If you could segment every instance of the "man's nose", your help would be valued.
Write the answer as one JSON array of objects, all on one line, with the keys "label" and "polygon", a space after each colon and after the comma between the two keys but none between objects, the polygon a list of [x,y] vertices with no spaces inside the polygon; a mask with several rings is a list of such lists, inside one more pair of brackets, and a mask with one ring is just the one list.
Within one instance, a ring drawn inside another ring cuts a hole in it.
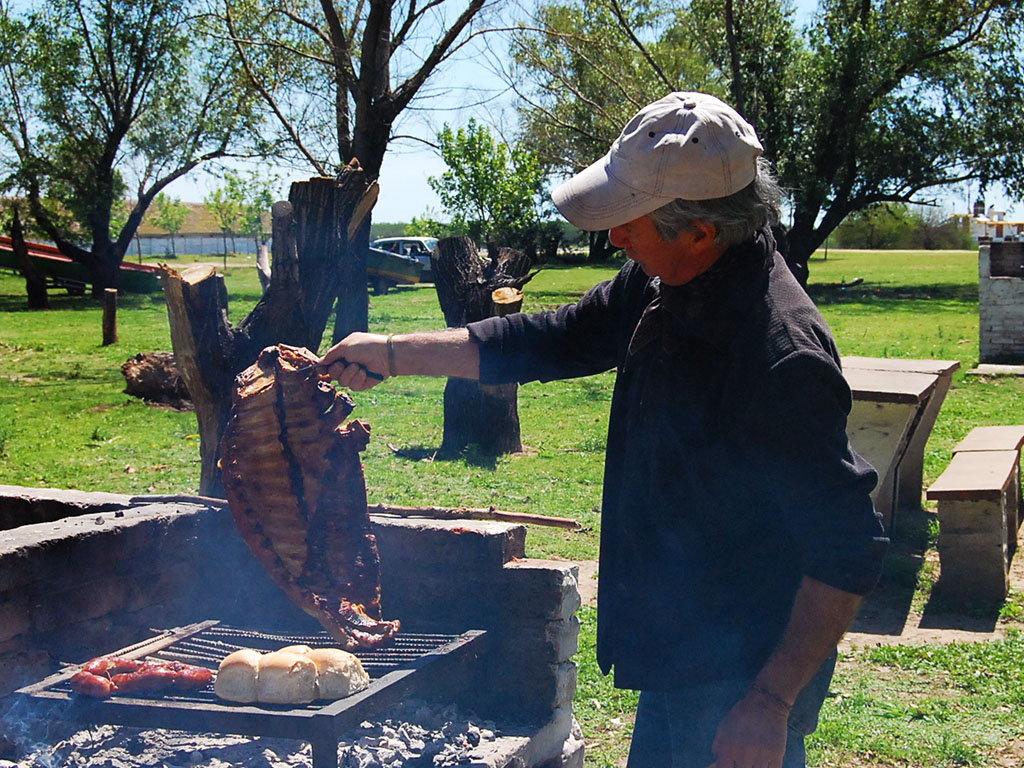
[{"label": "man's nose", "polygon": [[615,247],[624,248],[628,246],[628,240],[626,228],[623,226],[619,226],[609,229],[609,240]]}]

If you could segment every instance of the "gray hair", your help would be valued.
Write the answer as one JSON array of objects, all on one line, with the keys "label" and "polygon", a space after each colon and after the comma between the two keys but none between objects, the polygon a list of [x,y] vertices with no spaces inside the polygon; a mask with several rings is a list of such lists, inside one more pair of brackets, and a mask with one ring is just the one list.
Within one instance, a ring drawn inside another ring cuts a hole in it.
[{"label": "gray hair", "polygon": [[781,215],[782,190],[768,161],[761,156],[757,162],[758,168],[755,180],[738,192],[726,197],[704,200],[674,200],[649,214],[663,240],[673,240],[683,231],[693,229],[694,222],[701,221],[713,224],[717,229],[716,245],[727,247],[744,241],[752,237],[753,233],[767,225],[778,223]]}]

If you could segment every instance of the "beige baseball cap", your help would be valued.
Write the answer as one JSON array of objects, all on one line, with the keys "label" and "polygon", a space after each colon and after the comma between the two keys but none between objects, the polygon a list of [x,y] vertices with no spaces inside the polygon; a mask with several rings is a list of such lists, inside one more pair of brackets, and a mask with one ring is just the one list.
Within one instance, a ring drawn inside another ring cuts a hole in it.
[{"label": "beige baseball cap", "polygon": [[674,92],[642,109],[631,119],[606,155],[555,189],[551,197],[562,215],[578,228],[591,231],[610,229],[649,213],[675,199],[702,200],[728,196],[748,186],[757,176],[757,159],[764,150],[752,126],[733,109],[716,97],[698,92]]}]

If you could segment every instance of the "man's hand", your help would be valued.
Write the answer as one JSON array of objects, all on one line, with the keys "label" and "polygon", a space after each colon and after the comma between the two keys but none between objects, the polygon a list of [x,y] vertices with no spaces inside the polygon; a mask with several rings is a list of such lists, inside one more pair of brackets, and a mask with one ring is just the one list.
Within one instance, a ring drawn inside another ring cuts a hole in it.
[{"label": "man's hand", "polygon": [[[320,359],[320,363],[327,367],[328,375],[350,390],[359,391],[370,389],[388,377],[389,365],[386,335],[356,332],[351,334],[334,346]],[[380,376],[380,379],[368,375],[369,371]]]},{"label": "man's hand", "polygon": [[776,702],[752,690],[732,708],[719,725],[712,747],[716,768],[781,768],[786,745],[789,710],[780,702]]}]

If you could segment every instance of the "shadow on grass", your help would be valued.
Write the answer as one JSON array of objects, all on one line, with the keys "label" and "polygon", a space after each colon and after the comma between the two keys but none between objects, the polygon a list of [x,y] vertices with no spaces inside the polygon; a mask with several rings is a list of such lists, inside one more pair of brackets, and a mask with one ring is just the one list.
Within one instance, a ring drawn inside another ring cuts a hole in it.
[{"label": "shadow on grass", "polygon": [[921,628],[940,629],[954,629],[971,632],[988,633],[993,632],[998,623],[1002,606],[1002,601],[985,604],[966,604],[960,599],[953,598],[947,594],[940,578],[936,585],[923,611],[920,623]]},{"label": "shadow on grass", "polygon": [[397,457],[411,461],[446,462],[464,461],[466,465],[484,469],[493,470],[497,468],[497,456],[483,451],[474,443],[461,451],[443,451],[438,447],[412,446],[399,449],[392,448],[392,454]]},{"label": "shadow on grass", "polygon": [[857,618],[850,630],[856,632],[897,636],[902,633],[908,617],[913,607],[914,596],[925,564],[925,554],[929,546],[929,520],[935,516],[921,509],[904,509],[897,512],[890,535],[891,541],[883,567],[883,573],[877,588],[864,599]]},{"label": "shadow on grass", "polygon": [[[23,295],[6,294],[0,296],[0,312],[44,312],[56,310],[63,311],[94,311],[102,308],[102,300],[95,299],[90,296],[54,295],[49,295],[49,306],[47,310],[31,309],[27,306],[27,298]],[[123,294],[118,296],[118,310],[125,310],[145,307],[151,305],[154,298],[163,303],[163,294]]]},{"label": "shadow on grass", "polygon": [[897,513],[881,580],[873,593],[866,597],[851,629],[856,632],[898,636],[902,634],[910,614],[916,610],[921,612],[920,627],[930,629],[953,629],[975,632],[992,632],[998,622],[1002,603],[983,604],[979,603],[967,604],[953,600],[945,591],[941,579],[933,586],[935,565],[925,559],[926,552],[935,546],[936,526],[934,513],[920,509],[902,509]]},{"label": "shadow on grass", "polygon": [[808,293],[816,304],[823,305],[851,303],[884,302],[885,308],[890,309],[895,303],[903,310],[912,310],[916,308],[926,308],[927,304],[916,304],[907,300],[958,302],[969,304],[976,304],[978,300],[978,288],[976,284],[942,284],[882,285],[866,283],[851,287],[845,287],[834,284],[813,284],[808,285]]}]

